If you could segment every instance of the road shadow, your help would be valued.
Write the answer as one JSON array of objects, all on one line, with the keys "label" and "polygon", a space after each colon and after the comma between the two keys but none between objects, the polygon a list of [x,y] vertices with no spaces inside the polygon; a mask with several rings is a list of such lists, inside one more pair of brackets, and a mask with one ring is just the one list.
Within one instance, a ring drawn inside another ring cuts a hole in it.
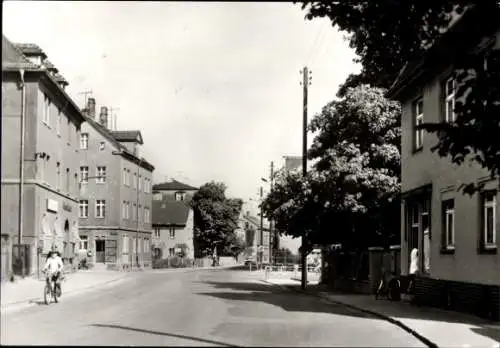
[{"label": "road shadow", "polygon": [[[236,345],[207,339],[190,336],[183,335],[171,333],[162,332],[150,330],[134,328],[125,326],[108,324],[91,324],[92,327],[107,328],[117,329],[138,332],[156,335],[158,335],[176,338],[185,339],[198,342],[203,343],[213,344],[218,346],[239,347]],[[195,346],[197,345],[192,345]]]},{"label": "road shadow", "polygon": [[[278,306],[288,311],[327,313],[358,317],[374,317],[369,313],[343,305],[346,303],[352,306],[399,319],[412,319],[426,321],[467,324],[473,332],[498,340],[499,332],[484,326],[492,323],[475,316],[466,314],[429,307],[419,307],[403,301],[395,302],[387,300],[376,300],[372,295],[340,293],[332,291],[323,285],[308,285],[307,290],[308,294],[300,293],[300,284],[294,285],[287,285],[285,290],[281,287],[263,283],[223,282],[205,281],[204,283],[213,287],[216,291],[201,293],[203,295],[228,300],[263,302]],[[325,300],[319,300],[317,296],[325,293],[333,295],[333,303]],[[225,292],[217,291],[218,290],[227,289],[232,290]]]},{"label": "road shadow", "polygon": [[477,334],[487,337],[496,341],[500,344],[500,325],[498,328],[488,327],[475,328],[471,328],[472,331]]},{"label": "road shadow", "polygon": [[[351,316],[359,318],[374,318],[372,315],[343,306],[330,303],[325,301],[321,301],[311,296],[284,290],[278,287],[260,283],[234,282],[225,282],[203,281],[202,283],[210,285],[216,291],[204,292],[197,292],[197,295],[208,296],[224,300],[243,301],[260,302],[279,307],[286,311],[293,312],[324,313],[345,316]],[[217,290],[229,289],[231,291],[219,291]]]},{"label": "road shadow", "polygon": [[44,300],[40,299],[36,300],[30,300],[29,303],[31,304],[35,304],[39,306],[46,306],[46,304]]}]

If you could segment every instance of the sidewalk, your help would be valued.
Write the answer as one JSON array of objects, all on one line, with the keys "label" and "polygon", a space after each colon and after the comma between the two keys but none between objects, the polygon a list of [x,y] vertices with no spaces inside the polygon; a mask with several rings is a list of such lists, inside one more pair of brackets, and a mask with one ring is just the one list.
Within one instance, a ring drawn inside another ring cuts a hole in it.
[{"label": "sidewalk", "polygon": [[[427,307],[417,307],[405,302],[393,302],[386,300],[375,300],[374,296],[369,295],[336,293],[329,291],[324,286],[318,285],[309,287],[305,292],[309,294],[371,314],[389,321],[409,332],[431,347],[500,347],[500,324],[488,322],[476,317],[465,314]],[[298,281],[271,278],[266,281],[271,284],[282,286],[295,291],[302,292]]]},{"label": "sidewalk", "polygon": [[[44,279],[30,278],[16,280],[14,283],[8,282],[1,284],[1,309],[3,310],[23,304],[31,303],[39,301],[43,298]],[[63,297],[67,294],[117,282],[126,277],[128,273],[107,271],[81,270],[75,273],[70,273],[65,275],[66,279],[62,282]]]}]

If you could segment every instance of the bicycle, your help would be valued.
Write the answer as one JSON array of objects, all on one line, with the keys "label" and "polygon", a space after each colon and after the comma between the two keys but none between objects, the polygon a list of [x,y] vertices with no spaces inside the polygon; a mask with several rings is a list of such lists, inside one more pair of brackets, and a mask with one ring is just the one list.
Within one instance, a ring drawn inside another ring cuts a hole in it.
[{"label": "bicycle", "polygon": [[[51,278],[48,282],[46,280],[45,284],[46,282],[44,289],[44,301],[46,305],[50,305],[51,298],[53,299],[55,303],[58,303],[58,297],[60,297],[62,293],[61,287],[60,284],[52,279],[52,275]],[[60,274],[59,282],[61,282],[63,278],[62,271]],[[44,274],[47,272],[43,272]]]}]

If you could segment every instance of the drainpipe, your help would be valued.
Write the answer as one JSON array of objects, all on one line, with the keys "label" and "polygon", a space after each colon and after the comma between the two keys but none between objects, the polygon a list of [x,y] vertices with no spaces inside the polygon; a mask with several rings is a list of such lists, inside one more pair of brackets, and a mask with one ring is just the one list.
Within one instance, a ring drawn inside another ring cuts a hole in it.
[{"label": "drainpipe", "polygon": [[[21,248],[22,239],[23,235],[23,224],[24,202],[23,198],[24,188],[24,161],[25,139],[25,108],[26,110],[25,96],[26,92],[25,92],[24,69],[19,69],[20,76],[21,98],[21,130],[20,153],[20,174],[19,197],[19,218],[18,241],[18,248]],[[21,259],[22,265],[22,271],[24,276],[24,260]],[[20,249],[17,250],[20,252]]]}]

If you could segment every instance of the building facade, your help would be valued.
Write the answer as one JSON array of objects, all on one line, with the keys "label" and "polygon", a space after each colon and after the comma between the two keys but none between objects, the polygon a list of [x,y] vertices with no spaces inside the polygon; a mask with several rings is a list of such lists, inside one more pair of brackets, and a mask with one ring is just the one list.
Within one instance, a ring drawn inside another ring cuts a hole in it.
[{"label": "building facade", "polygon": [[237,236],[245,240],[246,249],[244,253],[247,258],[267,264],[269,264],[271,259],[270,231],[268,222],[263,222],[262,234],[261,231],[260,219],[251,215],[249,211],[243,213],[242,211],[238,220],[238,228],[235,232]]},{"label": "building facade", "polygon": [[62,254],[65,265],[73,265],[79,240],[78,233],[78,142],[81,126],[85,119],[79,109],[64,90],[67,83],[47,59],[45,53],[35,44],[13,44],[3,36],[2,45],[2,161],[1,176],[2,194],[1,215],[2,255],[2,278],[11,273],[27,275],[38,273],[52,244],[57,245]]},{"label": "building facade", "polygon": [[[500,255],[498,248],[500,225],[498,178],[492,179],[487,171],[474,164],[466,162],[460,166],[452,164],[449,159],[440,157],[430,149],[438,142],[438,138],[415,127],[421,123],[454,122],[453,109],[455,102],[456,82],[451,74],[455,58],[469,50],[494,46],[500,47],[500,29],[497,21],[473,30],[465,29],[475,12],[466,12],[432,48],[428,52],[423,61],[409,63],[388,93],[388,97],[402,101],[402,186],[401,267],[403,275],[408,273],[411,249],[418,249],[420,274],[415,284],[415,297],[418,302],[435,306],[444,306],[498,320],[500,316]],[[470,197],[459,192],[460,186],[469,182],[484,183],[482,191]],[[467,39],[463,37],[463,31],[468,33]]]},{"label": "building facade", "polygon": [[151,264],[152,212],[152,174],[155,167],[138,155],[138,148],[143,143],[140,131],[129,131],[135,135],[135,141],[120,142],[108,128],[108,111],[106,107],[101,107],[100,115],[96,116],[96,104],[94,98],[89,98],[85,111],[86,121],[83,125],[79,141],[79,184],[80,188],[79,207],[79,223],[80,249],[91,251],[93,264],[122,268],[139,266],[148,268]]},{"label": "building facade", "polygon": [[194,223],[193,218],[193,209],[188,205],[199,188],[187,185],[175,180],[157,184],[153,186],[153,251],[155,259],[164,259],[170,257],[177,256],[181,254],[188,259],[194,259],[195,255],[194,249],[193,234]]}]

